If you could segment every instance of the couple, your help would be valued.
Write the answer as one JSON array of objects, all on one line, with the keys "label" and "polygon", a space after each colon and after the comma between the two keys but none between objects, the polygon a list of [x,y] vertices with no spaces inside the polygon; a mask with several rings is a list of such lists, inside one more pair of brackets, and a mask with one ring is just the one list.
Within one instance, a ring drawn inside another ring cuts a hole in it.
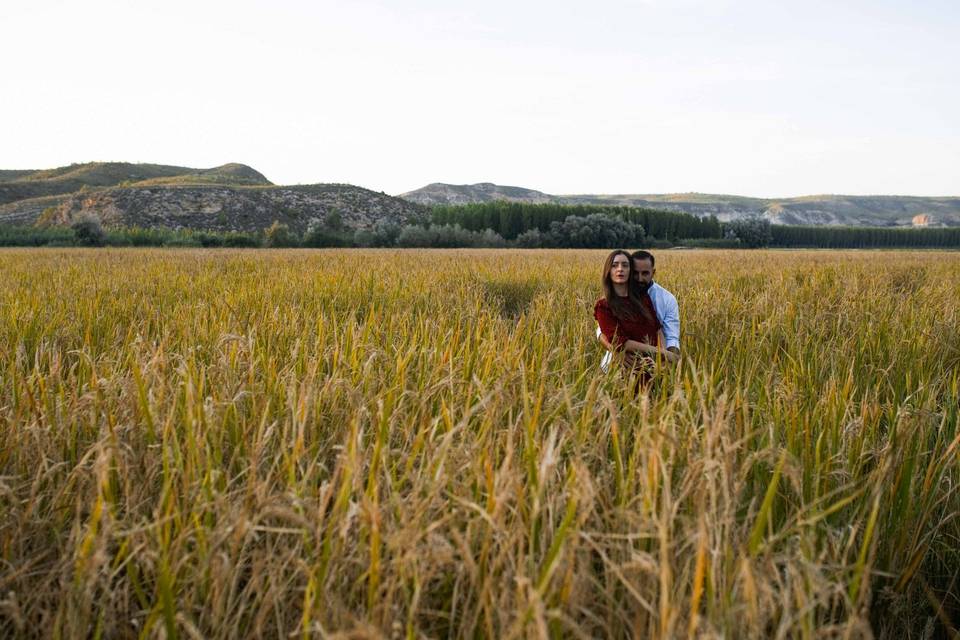
[{"label": "couple", "polygon": [[[594,316],[599,326],[597,332],[598,338],[607,350],[600,367],[607,372],[614,352],[623,352],[624,373],[638,373],[638,384],[644,386],[651,381],[655,360],[677,362],[680,356],[679,343],[679,311],[676,299],[670,292],[652,281],[656,272],[654,255],[646,251],[637,251],[631,254],[623,250],[615,250],[606,258],[602,278],[604,297],[595,303]],[[658,335],[662,331],[664,348]]]}]

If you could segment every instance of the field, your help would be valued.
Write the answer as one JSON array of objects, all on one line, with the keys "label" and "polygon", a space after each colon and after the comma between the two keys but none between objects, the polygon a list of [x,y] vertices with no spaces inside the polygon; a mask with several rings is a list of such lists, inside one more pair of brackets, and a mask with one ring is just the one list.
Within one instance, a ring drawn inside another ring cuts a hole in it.
[{"label": "field", "polygon": [[658,279],[681,300],[684,361],[660,372],[650,394],[635,398],[619,372],[600,374],[591,313],[605,251],[237,251],[106,250],[5,250],[0,253],[0,637],[115,638],[348,637],[956,637],[960,617],[960,255],[934,252],[658,252]]}]

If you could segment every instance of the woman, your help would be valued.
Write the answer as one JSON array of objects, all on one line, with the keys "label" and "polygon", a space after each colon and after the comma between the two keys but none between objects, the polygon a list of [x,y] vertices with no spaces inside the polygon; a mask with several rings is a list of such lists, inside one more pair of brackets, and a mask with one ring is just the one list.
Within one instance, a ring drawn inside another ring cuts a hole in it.
[{"label": "woman", "polygon": [[633,267],[630,254],[623,250],[616,250],[609,255],[604,264],[602,279],[604,297],[595,303],[594,316],[598,323],[605,343],[615,350],[624,352],[625,372],[639,371],[641,385],[651,380],[650,372],[657,357],[674,362],[676,355],[658,347],[658,332],[661,328],[649,295],[641,291],[633,277]]}]

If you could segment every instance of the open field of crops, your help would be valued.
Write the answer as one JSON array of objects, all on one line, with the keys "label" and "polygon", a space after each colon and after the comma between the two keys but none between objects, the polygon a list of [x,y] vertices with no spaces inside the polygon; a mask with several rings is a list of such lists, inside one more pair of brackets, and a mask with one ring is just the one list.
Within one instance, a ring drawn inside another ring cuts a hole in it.
[{"label": "open field of crops", "polygon": [[0,637],[321,637],[350,631],[352,637],[952,637],[960,620],[960,254],[900,252],[658,252],[658,280],[677,295],[682,310],[684,360],[660,373],[650,394],[635,398],[620,373],[600,374],[592,313],[605,251],[399,251],[5,250],[0,253]]}]

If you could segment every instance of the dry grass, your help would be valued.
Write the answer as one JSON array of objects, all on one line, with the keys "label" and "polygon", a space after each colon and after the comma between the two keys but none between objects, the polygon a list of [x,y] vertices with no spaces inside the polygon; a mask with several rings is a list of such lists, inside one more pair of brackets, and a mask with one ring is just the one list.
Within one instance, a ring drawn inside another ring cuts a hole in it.
[{"label": "dry grass", "polygon": [[958,408],[960,393],[960,263],[955,254],[659,252],[661,281],[680,297],[684,319],[686,361],[663,374],[650,396],[634,400],[617,374],[599,375],[591,316],[602,252],[222,252],[13,250],[0,253],[0,631],[2,637],[427,637],[916,637],[955,634],[960,603]]}]

